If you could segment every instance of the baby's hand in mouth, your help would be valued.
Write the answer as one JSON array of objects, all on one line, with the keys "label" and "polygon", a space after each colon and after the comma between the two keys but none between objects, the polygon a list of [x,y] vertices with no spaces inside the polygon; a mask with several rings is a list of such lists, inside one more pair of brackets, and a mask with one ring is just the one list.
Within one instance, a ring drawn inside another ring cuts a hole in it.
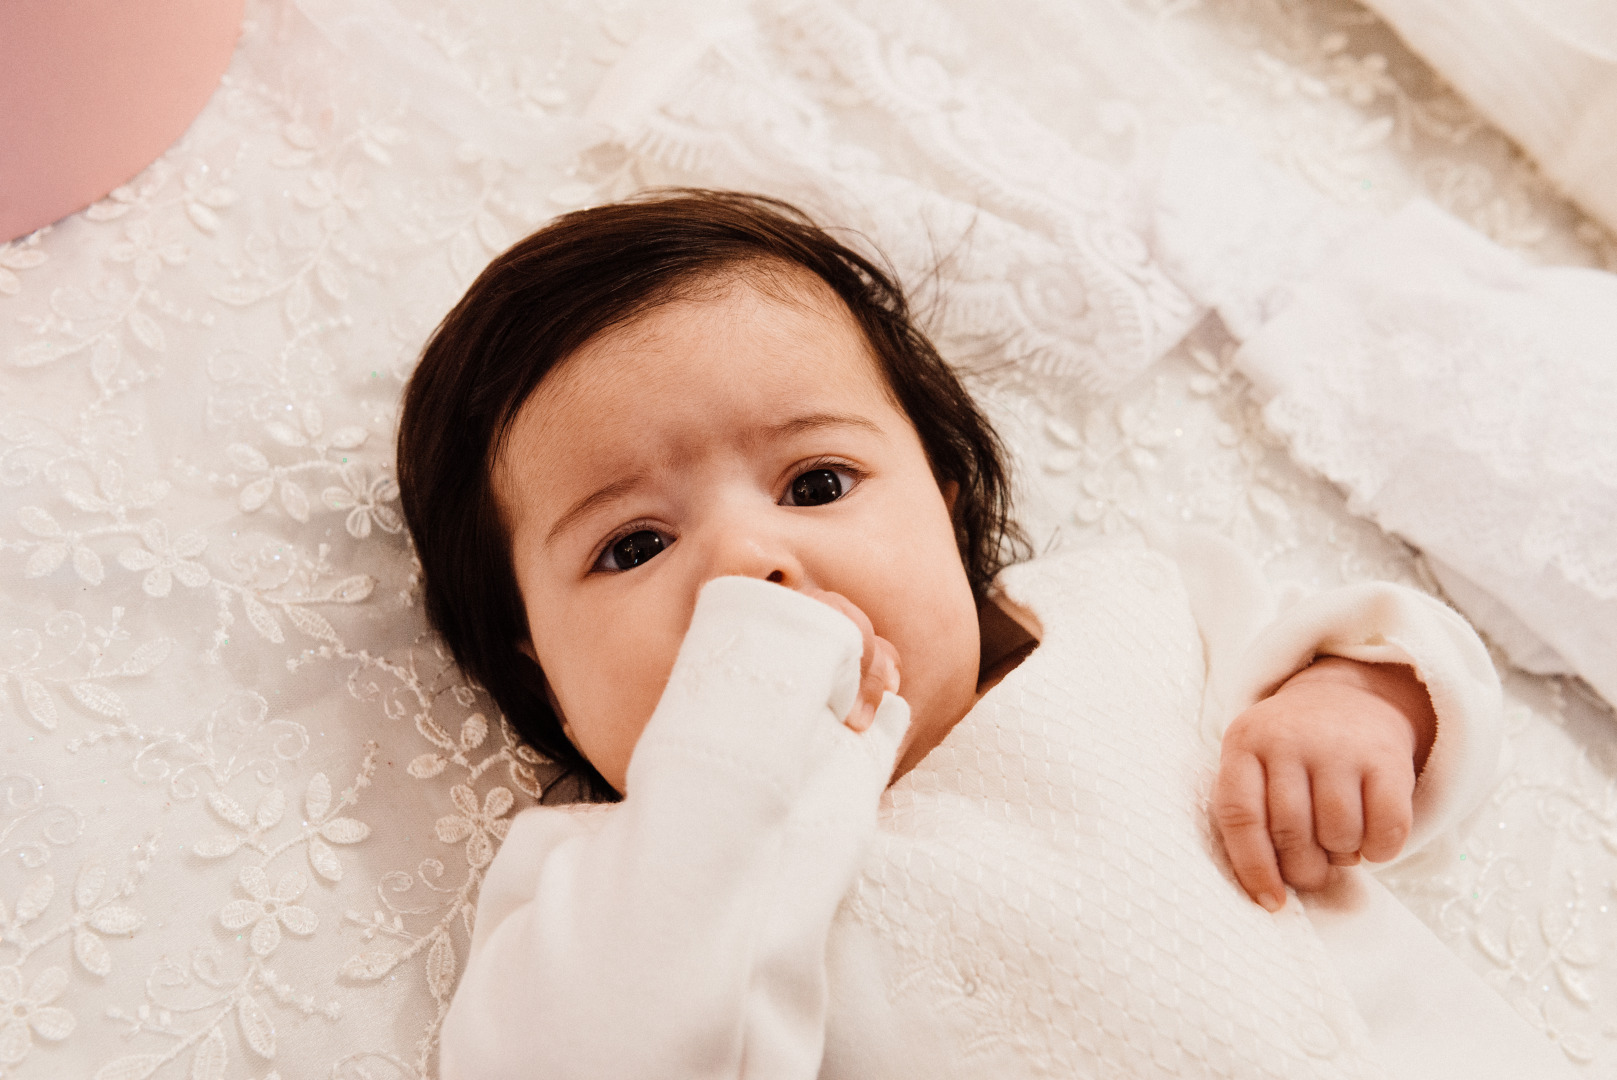
[{"label": "baby's hand in mouth", "polygon": [[861,678],[859,697],[844,722],[853,731],[862,732],[870,727],[884,692],[897,692],[900,684],[900,672],[898,654],[891,642],[875,634],[872,623],[862,610],[838,593],[807,587],[802,590],[804,595],[828,605],[850,618],[859,629],[862,637]]}]

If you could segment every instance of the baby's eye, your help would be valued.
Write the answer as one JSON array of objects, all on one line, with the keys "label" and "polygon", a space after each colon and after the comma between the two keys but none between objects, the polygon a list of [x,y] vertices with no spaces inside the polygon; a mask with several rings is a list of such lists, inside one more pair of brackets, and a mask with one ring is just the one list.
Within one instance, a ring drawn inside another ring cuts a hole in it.
[{"label": "baby's eye", "polygon": [[793,480],[783,501],[783,505],[814,506],[829,503],[843,496],[853,485],[854,477],[844,470],[827,467],[819,467],[805,472]]},{"label": "baby's eye", "polygon": [[638,529],[612,542],[602,553],[595,565],[594,569],[610,571],[621,571],[633,568],[651,559],[664,550],[672,541],[671,537],[652,529]]}]

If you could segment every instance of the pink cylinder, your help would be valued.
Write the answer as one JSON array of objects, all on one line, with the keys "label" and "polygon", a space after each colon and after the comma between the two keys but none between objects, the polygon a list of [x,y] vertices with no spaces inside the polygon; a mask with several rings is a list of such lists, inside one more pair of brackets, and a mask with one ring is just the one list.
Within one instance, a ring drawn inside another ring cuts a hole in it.
[{"label": "pink cylinder", "polygon": [[244,0],[0,0],[0,242],[28,233],[92,203],[148,165],[184,132],[214,91],[228,63],[240,31]]}]

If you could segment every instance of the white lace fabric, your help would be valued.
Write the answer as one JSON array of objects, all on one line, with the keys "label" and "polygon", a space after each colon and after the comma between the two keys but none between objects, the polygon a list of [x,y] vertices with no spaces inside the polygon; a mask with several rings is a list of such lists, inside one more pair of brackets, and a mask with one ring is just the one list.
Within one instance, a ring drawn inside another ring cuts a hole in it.
[{"label": "white lace fabric", "polygon": [[[1254,409],[1228,340],[1206,325],[1162,359],[1199,310],[1154,254],[1142,184],[1182,123],[1217,119],[1337,201],[1384,212],[1421,192],[1500,242],[1557,264],[1617,265],[1612,239],[1549,195],[1530,167],[1360,9],[1342,0],[1087,0],[1083,3],[784,3],[737,7],[641,98],[602,96],[611,78],[633,76],[654,11],[631,0],[544,5],[416,0],[254,0],[226,82],[184,139],[140,176],[85,212],[0,250],[0,1076],[24,1078],[428,1077],[483,873],[515,807],[538,798],[549,773],[426,635],[390,465],[397,394],[426,333],[490,256],[558,211],[669,181],[759,187],[868,234],[905,276],[947,354],[967,372],[1018,455],[1023,517],[1039,548],[1159,521],[1192,521],[1229,535],[1284,579],[1419,578],[1407,550],[1345,510],[1338,492],[1294,467]],[[1468,834],[1462,854],[1399,895],[1591,1076],[1616,1068],[1617,943],[1617,735],[1575,682],[1512,676],[1514,773]]]}]

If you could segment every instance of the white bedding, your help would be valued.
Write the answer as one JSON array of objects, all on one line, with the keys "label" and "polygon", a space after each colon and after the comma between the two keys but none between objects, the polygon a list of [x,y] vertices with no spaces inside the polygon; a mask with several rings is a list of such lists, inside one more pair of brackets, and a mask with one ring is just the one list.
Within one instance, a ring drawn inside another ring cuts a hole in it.
[{"label": "white bedding", "polygon": [[[483,869],[513,807],[537,797],[546,774],[426,638],[389,470],[398,389],[426,332],[490,255],[558,210],[667,181],[762,187],[871,234],[917,288],[945,352],[971,373],[1022,463],[1023,516],[1040,547],[1171,520],[1210,526],[1256,554],[1277,578],[1323,584],[1374,577],[1431,585],[1424,564],[1291,460],[1235,366],[1234,341],[1213,321],[1166,354],[1201,309],[1152,252],[1149,183],[1181,125],[1217,120],[1336,202],[1381,215],[1422,193],[1499,242],[1554,265],[1617,266],[1617,242],[1547,191],[1528,164],[1363,10],[1342,0],[1028,0],[1013,12],[989,2],[772,3],[668,23],[631,0],[534,5],[504,0],[259,0],[225,84],[184,140],[124,190],[0,256],[0,1076],[427,1078]],[[1617,1074],[1617,723],[1582,681],[1506,671],[1515,768],[1441,872],[1401,888],[1404,900],[1591,1077]]]}]

